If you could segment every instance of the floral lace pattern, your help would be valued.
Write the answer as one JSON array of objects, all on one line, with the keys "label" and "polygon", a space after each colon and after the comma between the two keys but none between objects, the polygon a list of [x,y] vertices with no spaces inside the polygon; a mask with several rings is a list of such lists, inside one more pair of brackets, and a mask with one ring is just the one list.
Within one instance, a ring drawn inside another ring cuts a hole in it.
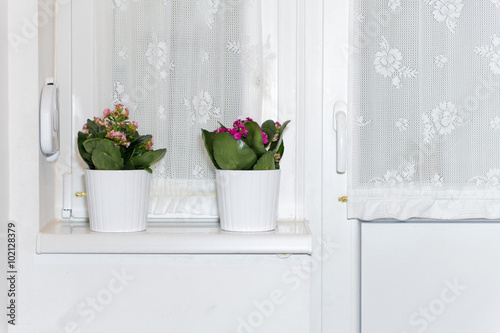
[{"label": "floral lace pattern", "polygon": [[129,1],[133,2],[137,2],[141,0],[113,0],[113,9],[117,9],[121,11],[127,11],[128,9],[128,3]]},{"label": "floral lace pattern", "polygon": [[500,117],[498,116],[497,116],[492,120],[490,122],[490,127],[496,130],[500,130]]},{"label": "floral lace pattern", "polygon": [[444,183],[444,179],[443,176],[437,173],[435,173],[431,181],[432,185],[436,187],[442,187]]},{"label": "floral lace pattern", "polygon": [[395,122],[395,126],[399,129],[400,132],[403,132],[407,130],[409,125],[409,121],[408,120],[404,118],[401,118]]},{"label": "floral lace pattern", "polygon": [[487,187],[494,190],[500,190],[500,169],[496,168],[495,169],[491,169],[487,172],[485,176],[477,176],[470,179],[469,182],[475,183],[477,187]]},{"label": "floral lace pattern", "polygon": [[369,125],[371,122],[371,120],[365,120],[364,116],[358,116],[357,119],[357,125],[361,127]]},{"label": "floral lace pattern", "polygon": [[447,27],[450,31],[454,33],[457,26],[457,21],[460,17],[462,13],[464,7],[463,0],[424,0],[424,4],[425,3],[433,7],[433,16],[437,22],[445,22]]},{"label": "floral lace pattern", "polygon": [[119,57],[124,60],[127,60],[128,56],[128,49],[127,47],[123,47],[119,52],[118,50],[118,57]]},{"label": "floral lace pattern", "polygon": [[400,6],[401,8],[401,0],[389,0],[388,3],[388,7],[391,11],[395,12]]},{"label": "floral lace pattern", "polygon": [[403,57],[399,49],[393,48],[390,47],[388,42],[383,36],[382,41],[379,45],[379,51],[376,52],[373,64],[377,73],[381,75],[385,78],[391,78],[392,85],[398,89],[402,88],[401,78],[413,78],[417,76],[418,72],[417,70],[411,67],[402,65]]},{"label": "floral lace pattern", "polygon": [[192,125],[196,123],[201,124],[206,124],[210,118],[219,118],[221,115],[220,107],[215,107],[213,99],[211,95],[206,91],[200,91],[196,96],[192,97],[191,101],[187,99],[184,99],[184,104],[189,113],[189,118]]},{"label": "floral lace pattern", "polygon": [[206,177],[205,173],[202,167],[198,165],[195,165],[194,169],[192,171],[192,175],[194,179],[202,179]]},{"label": "floral lace pattern", "polygon": [[349,54],[352,65],[351,126],[350,130],[351,154],[348,212],[349,217],[364,220],[388,219],[405,220],[414,218],[431,219],[474,219],[479,218],[500,219],[500,151],[496,144],[500,136],[500,32],[498,25],[500,18],[500,0],[354,0],[352,41]]},{"label": "floral lace pattern", "polygon": [[200,57],[201,63],[205,63],[209,61],[210,60],[210,56],[208,52],[205,50],[201,50],[200,53]]},{"label": "floral lace pattern", "polygon": [[414,179],[416,174],[416,166],[414,162],[410,162],[405,165],[401,170],[389,170],[381,177],[377,177],[373,178],[368,182],[372,183],[376,187],[393,187],[404,184],[409,185],[413,184]]},{"label": "floral lace pattern", "polygon": [[485,58],[489,58],[490,62],[489,66],[491,71],[495,74],[500,75],[500,37],[495,34],[490,36],[491,41],[491,45],[480,46],[476,46],[474,52],[477,55]]},{"label": "floral lace pattern", "polygon": [[435,63],[438,68],[443,68],[446,64],[448,62],[448,58],[445,56],[441,54],[435,57]]},{"label": "floral lace pattern", "polygon": [[158,108],[158,119],[162,120],[166,119],[166,110],[164,106],[162,105],[161,104]]},{"label": "floral lace pattern", "polygon": [[157,34],[153,32],[152,35],[152,41],[148,44],[148,48],[145,54],[147,60],[155,69],[159,70],[163,68],[168,59],[167,48],[167,43],[164,41],[159,39]]},{"label": "floral lace pattern", "polygon": [[430,143],[433,138],[437,135],[445,136],[452,133],[456,128],[464,124],[464,118],[460,114],[458,108],[454,103],[449,101],[445,102],[442,102],[429,113],[425,113],[422,115],[422,119],[424,126],[424,143]]},{"label": "floral lace pattern", "polygon": [[148,45],[148,48],[145,54],[146,59],[153,68],[157,70],[159,76],[162,81],[166,81],[168,73],[166,69],[168,62],[168,68],[172,73],[176,65],[172,62],[169,62],[168,47],[167,43],[164,41],[159,39],[158,35],[154,31],[152,34],[151,41]]},{"label": "floral lace pattern", "polygon": [[133,102],[131,96],[127,93],[125,89],[125,85],[120,82],[115,82],[114,85],[113,100],[113,104],[122,104],[132,109],[134,109],[136,105]]},{"label": "floral lace pattern", "polygon": [[201,14],[204,18],[205,22],[210,29],[212,29],[215,22],[215,18],[216,16],[219,11],[221,4],[220,0],[197,0],[196,2],[198,10],[199,10]]}]

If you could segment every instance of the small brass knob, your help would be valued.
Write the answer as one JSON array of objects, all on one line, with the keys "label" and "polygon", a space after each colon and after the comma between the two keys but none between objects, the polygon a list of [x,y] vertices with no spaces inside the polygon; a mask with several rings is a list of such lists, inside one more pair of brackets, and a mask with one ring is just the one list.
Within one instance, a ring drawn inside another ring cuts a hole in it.
[{"label": "small brass knob", "polygon": [[86,197],[87,195],[87,193],[85,192],[76,192],[75,195],[77,197]]},{"label": "small brass knob", "polygon": [[346,196],[341,196],[343,197],[339,197],[338,200],[339,202],[346,203],[348,201],[348,197]]}]

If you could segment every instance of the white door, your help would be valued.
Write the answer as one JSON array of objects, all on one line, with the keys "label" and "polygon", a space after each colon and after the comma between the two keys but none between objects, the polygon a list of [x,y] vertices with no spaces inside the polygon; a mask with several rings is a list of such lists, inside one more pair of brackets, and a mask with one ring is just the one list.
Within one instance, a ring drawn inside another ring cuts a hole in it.
[{"label": "white door", "polygon": [[373,223],[362,224],[362,333],[390,332],[405,333],[455,333],[493,333],[500,331],[500,288],[497,283],[500,278],[499,259],[499,251],[500,223]]},{"label": "white door", "polygon": [[[281,211],[298,219],[309,219],[315,247],[311,272],[311,302],[310,307],[311,333],[330,332],[359,333],[359,222],[347,220],[346,204],[337,199],[346,195],[347,175],[336,171],[336,133],[333,128],[333,107],[337,101],[348,101],[348,62],[349,0],[302,0],[286,1],[280,0],[265,3],[273,12],[266,15],[279,14],[278,19],[266,28],[277,33],[271,40],[279,58],[277,71],[278,79],[278,98],[275,105],[285,116],[291,116],[297,132],[294,137],[303,139],[297,141],[295,146],[287,146],[287,166],[294,170],[291,177],[295,179],[284,187],[283,191],[285,200],[281,201]],[[92,62],[92,36],[87,29],[79,29],[77,25],[72,31],[73,55],[83,61]],[[72,90],[80,92],[82,96],[92,96],[93,77],[82,70],[93,67],[91,63],[73,68]],[[73,133],[79,131],[92,107],[92,101],[73,94]],[[74,154],[72,162],[73,193],[83,191],[83,164]],[[92,7],[80,1],[72,1],[72,11],[76,18],[92,17]],[[72,196],[73,217],[84,218],[86,214],[84,199]]]},{"label": "white door", "polygon": [[[321,332],[344,332],[355,333],[359,332],[359,222],[355,220],[347,220],[346,205],[338,199],[346,195],[347,177],[346,173],[338,173],[336,169],[336,151],[337,133],[334,129],[334,107],[337,102],[342,101],[348,102],[348,77],[350,1],[342,0],[323,0],[323,38],[324,42],[323,97],[323,117],[322,121],[323,137],[323,158],[321,230],[322,239],[325,240],[322,253],[323,259],[321,278],[322,287],[321,300]],[[313,329],[311,332],[320,332]]]}]

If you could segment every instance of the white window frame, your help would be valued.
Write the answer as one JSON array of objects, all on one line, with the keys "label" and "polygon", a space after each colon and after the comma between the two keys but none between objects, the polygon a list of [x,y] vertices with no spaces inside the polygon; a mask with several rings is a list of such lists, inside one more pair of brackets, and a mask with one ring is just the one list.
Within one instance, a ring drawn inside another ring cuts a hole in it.
[{"label": "white window frame", "polygon": [[[304,98],[303,75],[304,29],[299,29],[299,25],[303,24],[305,13],[300,12],[300,8],[304,6],[303,0],[297,0],[291,3],[277,0],[266,0],[262,2],[263,12],[263,41],[270,43],[272,50],[276,52],[274,76],[276,77],[275,98],[265,102],[263,119],[291,120],[291,125],[287,129],[285,140],[286,147],[285,156],[282,161],[282,176],[279,213],[279,218],[287,220],[304,220],[305,188],[304,159],[297,156],[304,156],[305,149]],[[93,107],[93,97],[92,61],[93,57],[92,40],[93,12],[92,1],[84,0],[73,0],[67,4],[59,6],[57,32],[58,39],[57,64],[57,83],[60,89],[61,129],[61,153],[56,170],[58,196],[56,202],[56,214],[64,219],[77,220],[86,219],[86,200],[82,197],[76,197],[76,193],[85,192],[83,171],[86,166],[79,156],[76,144],[76,134],[86,120],[78,116],[80,110]],[[169,217],[176,219],[183,218],[205,218],[201,216],[177,214]],[[213,222],[213,217],[206,220]]]}]

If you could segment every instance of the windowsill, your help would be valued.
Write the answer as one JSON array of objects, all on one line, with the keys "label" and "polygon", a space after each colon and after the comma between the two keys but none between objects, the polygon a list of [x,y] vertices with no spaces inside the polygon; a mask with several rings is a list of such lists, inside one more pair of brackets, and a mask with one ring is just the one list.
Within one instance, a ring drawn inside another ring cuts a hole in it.
[{"label": "windowsill", "polygon": [[181,223],[165,222],[158,222],[148,223],[147,231],[134,233],[101,233],[89,231],[89,224],[85,222],[76,222],[54,221],[37,235],[37,254],[44,254],[308,254],[312,254],[312,238],[307,221],[279,221],[275,231],[256,233],[241,233],[227,232],[220,230],[217,223],[185,222]]}]

